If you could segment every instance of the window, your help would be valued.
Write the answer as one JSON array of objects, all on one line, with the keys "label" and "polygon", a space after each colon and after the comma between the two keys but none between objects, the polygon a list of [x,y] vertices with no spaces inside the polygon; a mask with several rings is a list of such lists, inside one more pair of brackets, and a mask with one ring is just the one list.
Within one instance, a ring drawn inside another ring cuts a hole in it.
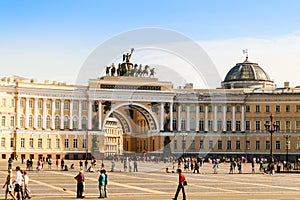
[{"label": "window", "polygon": [[280,141],[277,140],[276,143],[276,148],[275,146],[276,150],[280,150],[281,148]]},{"label": "window", "polygon": [[256,121],[256,125],[255,128],[256,126],[256,131],[260,131],[261,129],[261,125],[260,121]]},{"label": "window", "polygon": [[186,148],[186,140],[182,140],[182,149],[185,150]]},{"label": "window", "polygon": [[286,105],[286,112],[290,112],[290,105]]},{"label": "window", "polygon": [[23,115],[21,115],[20,120],[20,126],[23,127],[24,126],[24,122],[25,120]]},{"label": "window", "polygon": [[246,131],[250,131],[250,121],[246,121]]},{"label": "window", "polygon": [[270,106],[268,105],[266,105],[265,110],[265,112],[270,112]]},{"label": "window", "polygon": [[13,99],[11,99],[11,107],[15,107],[15,100]]},{"label": "window", "polygon": [[65,116],[64,119],[64,129],[68,129],[69,127],[69,121],[68,116]]},{"label": "window", "polygon": [[6,107],[6,99],[4,97],[2,100],[2,107]]},{"label": "window", "polygon": [[222,131],[222,121],[220,120],[218,120],[217,125],[217,129],[218,131]]},{"label": "window", "polygon": [[83,129],[87,128],[86,124],[87,122],[86,117],[82,117],[82,127]]},{"label": "window", "polygon": [[76,138],[74,139],[73,140],[73,148],[78,148],[78,139]]},{"label": "window", "polygon": [[51,107],[51,103],[50,100],[47,100],[46,104],[46,108],[48,111]]},{"label": "window", "polygon": [[241,123],[238,119],[236,122],[236,131],[241,131]]},{"label": "window", "polygon": [[260,141],[258,140],[256,140],[255,147],[256,150],[260,150]]},{"label": "window", "polygon": [[248,105],[246,105],[246,112],[250,112],[250,106]]},{"label": "window", "polygon": [[256,105],[256,112],[260,112],[260,106],[258,105]]},{"label": "window", "polygon": [[291,121],[286,121],[285,123],[285,127],[286,131],[291,131]]},{"label": "window", "polygon": [[73,110],[78,110],[78,103],[77,102],[73,102]]},{"label": "window", "polygon": [[204,141],[202,140],[200,140],[200,149],[204,149]]},{"label": "window", "polygon": [[190,111],[193,112],[195,112],[195,106],[193,105],[190,106]]},{"label": "window", "polygon": [[278,126],[277,131],[280,131],[281,129],[281,125],[280,121],[276,121],[276,123]]},{"label": "window", "polygon": [[60,129],[60,117],[59,116],[55,116],[55,129]]},{"label": "window", "polygon": [[186,112],[186,105],[184,104],[181,105],[181,110],[182,112]]},{"label": "window", "polygon": [[212,131],[212,127],[213,121],[212,120],[208,120],[208,130],[211,131]]},{"label": "window", "polygon": [[49,138],[47,138],[47,148],[50,149],[51,149],[51,139]]},{"label": "window", "polygon": [[208,112],[212,112],[212,106],[208,106]]},{"label": "window", "polygon": [[46,118],[46,127],[48,130],[51,126],[50,125],[51,120],[49,114]]},{"label": "window", "polygon": [[38,138],[38,148],[42,148],[42,138]]},{"label": "window", "polygon": [[55,144],[56,148],[60,148],[60,139],[58,138],[56,138],[56,146]]},{"label": "window", "polygon": [[222,106],[218,105],[217,108],[217,112],[222,112]]},{"label": "window", "polygon": [[192,118],[190,120],[190,128],[191,130],[195,130],[195,120],[196,119]]},{"label": "window", "polygon": [[231,150],[232,146],[231,148],[231,140],[228,140],[227,143],[227,150]]},{"label": "window", "polygon": [[60,102],[59,101],[55,101],[55,110],[60,110]]},{"label": "window", "polygon": [[29,100],[29,108],[33,108],[33,100]]},{"label": "window", "polygon": [[218,140],[218,150],[222,150],[222,140]]},{"label": "window", "polygon": [[280,112],[280,105],[276,105],[276,109],[275,110],[276,112]]},{"label": "window", "polygon": [[33,138],[30,138],[29,141],[29,147],[32,148],[33,148],[34,144],[33,146]]},{"label": "window", "polygon": [[21,148],[25,148],[25,138],[21,138],[21,145],[20,143]]},{"label": "window", "polygon": [[271,147],[270,142],[270,141],[266,141],[266,150],[270,150],[270,145]]},{"label": "window", "polygon": [[3,136],[1,139],[1,147],[4,148],[6,147],[5,142],[5,138]]},{"label": "window", "polygon": [[69,110],[69,101],[65,101],[64,104],[64,110]]},{"label": "window", "polygon": [[236,112],[239,112],[237,113],[242,112],[240,110],[240,106],[237,105],[236,108]]},{"label": "window", "polygon": [[20,100],[20,107],[23,108],[24,108],[24,100]]},{"label": "window", "polygon": [[64,142],[64,146],[65,148],[69,148],[69,139],[65,139]]},{"label": "window", "polygon": [[181,118],[181,130],[186,130],[186,125],[184,117],[182,120]]},{"label": "window", "polygon": [[300,110],[300,105],[296,105],[296,112],[299,112]]},{"label": "window", "polygon": [[10,147],[13,148],[14,146],[14,138],[10,138]]},{"label": "window", "polygon": [[87,142],[86,138],[83,138],[82,141],[82,148],[86,148],[87,146]]},{"label": "window", "polygon": [[16,117],[12,116],[10,118],[10,126],[15,126],[15,118]]},{"label": "window", "polygon": [[177,150],[177,140],[174,140],[174,150]]},{"label": "window", "polygon": [[176,130],[177,128],[177,122],[176,118],[173,118],[173,130]]},{"label": "window", "polygon": [[296,129],[297,131],[300,130],[300,121],[296,121]]},{"label": "window", "polygon": [[209,149],[213,149],[213,140],[209,140]]},{"label": "window", "polygon": [[231,131],[232,129],[231,125],[231,121],[229,120],[227,120],[226,125],[226,127],[227,131]]},{"label": "window", "polygon": [[42,120],[41,115],[38,115],[37,125],[39,129],[40,128],[42,127]]},{"label": "window", "polygon": [[6,116],[2,116],[1,119],[1,125],[4,126],[6,125]]},{"label": "window", "polygon": [[82,102],[82,110],[87,110],[87,102]]},{"label": "window", "polygon": [[191,142],[190,149],[195,150],[195,140],[192,140]]},{"label": "window", "polygon": [[173,111],[173,112],[177,112],[177,105],[175,104],[173,104],[173,109],[172,107]]},{"label": "window", "polygon": [[28,123],[29,127],[33,127],[33,118],[31,114],[29,117],[29,119]]},{"label": "window", "polygon": [[42,101],[43,100],[38,100],[38,109],[42,109],[42,103],[43,105]]},{"label": "window", "polygon": [[231,112],[231,107],[229,106],[227,106],[227,112]]},{"label": "window", "polygon": [[237,140],[236,143],[236,150],[240,150],[241,149],[240,144],[240,140]]},{"label": "window", "polygon": [[204,112],[204,105],[200,105],[199,108],[199,112]]},{"label": "window", "polygon": [[78,129],[78,121],[77,117],[74,117],[73,120],[73,129],[76,130]]},{"label": "window", "polygon": [[249,150],[250,150],[250,140],[246,140],[246,149]]},{"label": "window", "polygon": [[[199,131],[204,131],[204,120],[202,119],[199,121]],[[299,128],[300,128],[300,125],[299,125]],[[299,124],[300,124],[300,123]]]}]

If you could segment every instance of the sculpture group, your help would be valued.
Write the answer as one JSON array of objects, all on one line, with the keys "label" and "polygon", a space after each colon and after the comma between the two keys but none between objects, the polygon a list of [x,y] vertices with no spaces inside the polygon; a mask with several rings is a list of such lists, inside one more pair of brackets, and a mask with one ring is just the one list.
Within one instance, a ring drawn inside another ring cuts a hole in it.
[{"label": "sculpture group", "polygon": [[132,54],[134,50],[132,47],[131,52],[132,53],[123,54],[123,63],[119,63],[117,68],[116,68],[114,63],[113,62],[111,66],[107,66],[106,69],[106,76],[115,76],[115,75],[120,76],[124,76],[143,77],[153,77],[154,79],[155,69],[156,68],[150,68],[150,66],[149,65],[145,65],[144,67],[140,64],[141,65],[131,63],[130,60]]}]

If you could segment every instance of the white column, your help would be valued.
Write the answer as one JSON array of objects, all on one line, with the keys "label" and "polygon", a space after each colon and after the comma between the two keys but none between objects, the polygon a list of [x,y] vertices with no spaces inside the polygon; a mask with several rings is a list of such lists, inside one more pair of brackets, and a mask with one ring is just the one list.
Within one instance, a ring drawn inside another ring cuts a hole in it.
[{"label": "white column", "polygon": [[73,99],[71,99],[70,102],[70,106],[69,121],[69,127],[71,131],[73,128]]},{"label": "white column", "polygon": [[214,108],[214,112],[213,123],[213,131],[216,132],[217,132],[217,105],[215,104],[213,108]]},{"label": "white column", "polygon": [[181,106],[182,105],[178,104],[178,121],[177,119],[178,122],[177,131],[181,131]]},{"label": "white column", "polygon": [[199,131],[199,105],[197,102],[196,109],[196,115],[195,119],[196,117],[195,121],[196,125],[195,123],[196,127],[196,131]]},{"label": "white column", "polygon": [[79,100],[78,105],[78,129],[81,130],[82,130],[82,100]]},{"label": "white column", "polygon": [[161,102],[160,107],[160,112],[161,110],[160,115],[160,126],[161,124],[160,129],[162,132],[164,129],[164,106],[163,102]]},{"label": "white column", "polygon": [[54,130],[55,128],[55,103],[56,99],[52,99],[51,112],[51,120],[52,118],[51,123],[51,129]]},{"label": "white column", "polygon": [[223,107],[223,132],[226,132],[227,130],[227,124],[226,115],[227,109],[226,108],[226,104],[224,104]]},{"label": "white column", "polygon": [[60,124],[60,129],[63,130],[64,128],[64,99],[61,99],[61,109],[60,114],[61,118],[60,116],[61,119]]},{"label": "white column", "polygon": [[187,117],[186,124],[187,122],[186,127],[187,127],[186,130],[189,131],[190,131],[190,104],[187,104],[187,115],[186,119]]},{"label": "white column", "polygon": [[102,101],[99,100],[98,107],[98,118],[99,122],[98,126],[98,130],[102,130]]},{"label": "white column", "polygon": [[33,126],[35,130],[37,127],[37,122],[38,116],[37,118],[38,112],[38,98],[35,98],[34,101],[34,126]]},{"label": "white column", "polygon": [[88,103],[88,130],[91,130],[92,128],[92,105],[93,101],[89,100]]},{"label": "white column", "polygon": [[205,120],[204,124],[205,122],[204,127],[205,125],[204,130],[206,132],[208,132],[208,106],[209,105],[205,104]]},{"label": "white column", "polygon": [[16,101],[18,102],[16,102],[17,108],[16,118],[17,117],[16,123],[16,127],[19,128],[20,128],[20,101],[21,101],[20,97],[17,97]]},{"label": "white column", "polygon": [[241,110],[242,117],[241,118],[241,132],[244,132],[245,130],[245,107],[243,103]]},{"label": "white column", "polygon": [[171,102],[170,105],[170,131],[173,131],[173,102]]},{"label": "white column", "polygon": [[28,129],[29,127],[29,98],[26,98],[25,103],[25,128]]},{"label": "white column", "polygon": [[232,132],[235,132],[236,130],[236,124],[235,109],[235,105],[232,105]]},{"label": "white column", "polygon": [[45,131],[46,127],[46,120],[47,116],[46,109],[46,105],[47,99],[45,98],[43,98],[43,120],[42,127]]}]

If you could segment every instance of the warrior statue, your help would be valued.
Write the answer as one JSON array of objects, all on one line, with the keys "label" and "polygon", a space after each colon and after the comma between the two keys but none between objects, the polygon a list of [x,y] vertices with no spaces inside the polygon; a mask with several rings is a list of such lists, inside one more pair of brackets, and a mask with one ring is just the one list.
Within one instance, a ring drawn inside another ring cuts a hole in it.
[{"label": "warrior statue", "polygon": [[111,70],[111,76],[114,76],[116,71],[116,69],[114,63],[112,63]]}]

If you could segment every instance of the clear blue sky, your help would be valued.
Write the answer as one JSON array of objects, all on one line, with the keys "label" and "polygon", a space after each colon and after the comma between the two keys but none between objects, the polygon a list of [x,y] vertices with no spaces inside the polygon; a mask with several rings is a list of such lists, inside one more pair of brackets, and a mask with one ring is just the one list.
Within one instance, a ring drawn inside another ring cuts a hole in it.
[{"label": "clear blue sky", "polygon": [[[266,38],[295,33],[299,34],[300,28],[300,1],[296,0],[192,0],[152,0],[148,1],[136,0],[121,1],[117,0],[102,1],[98,0],[28,0],[24,1],[2,0],[0,4],[0,55],[0,60],[6,58],[6,62],[0,63],[0,69],[10,66],[14,68],[16,72],[0,70],[1,77],[10,73],[28,76],[20,66],[9,61],[7,57],[19,59],[24,59],[23,67],[29,67],[31,63],[23,57],[30,57],[29,53],[40,55],[44,62],[59,66],[59,61],[53,62],[53,59],[74,59],[77,55],[90,53],[98,45],[109,38],[122,32],[138,28],[149,27],[158,27],[177,31],[197,41],[206,41],[230,38]],[[33,68],[31,73],[33,77],[40,76],[44,78],[39,69]],[[84,59],[83,55],[77,63],[71,63],[78,68]],[[41,51],[46,51],[50,57],[41,56]],[[59,57],[57,52],[65,54]],[[49,75],[49,71],[44,73]]]}]

